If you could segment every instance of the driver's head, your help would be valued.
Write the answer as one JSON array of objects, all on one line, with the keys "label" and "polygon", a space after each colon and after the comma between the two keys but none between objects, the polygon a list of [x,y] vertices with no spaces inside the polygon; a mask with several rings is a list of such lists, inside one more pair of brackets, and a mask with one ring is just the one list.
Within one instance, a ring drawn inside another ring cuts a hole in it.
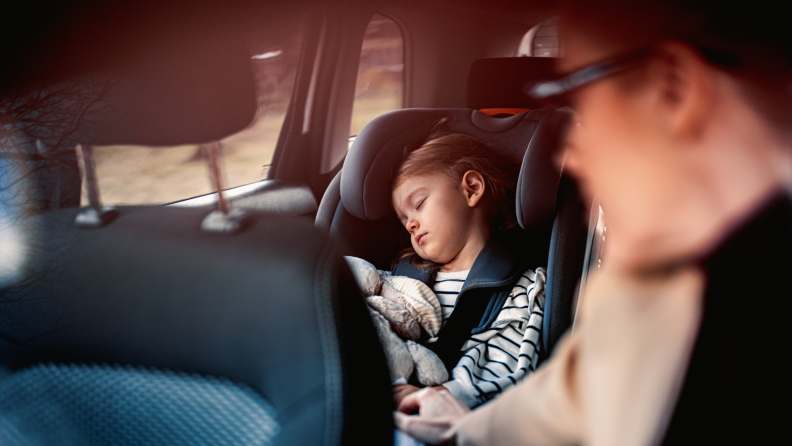
[{"label": "driver's head", "polygon": [[734,5],[728,2],[684,1],[567,0],[563,3],[562,22],[564,57],[557,66],[560,76],[586,67],[615,61],[616,68],[570,91],[567,96],[579,114],[579,123],[571,130],[565,165],[580,180],[584,190],[600,199],[607,223],[609,239],[606,254],[614,263],[629,267],[655,264],[693,257],[712,245],[734,222],[750,210],[771,191],[783,185],[792,172],[789,141],[792,118],[792,90],[790,83],[792,52],[790,28],[781,23],[782,13],[761,5]]}]

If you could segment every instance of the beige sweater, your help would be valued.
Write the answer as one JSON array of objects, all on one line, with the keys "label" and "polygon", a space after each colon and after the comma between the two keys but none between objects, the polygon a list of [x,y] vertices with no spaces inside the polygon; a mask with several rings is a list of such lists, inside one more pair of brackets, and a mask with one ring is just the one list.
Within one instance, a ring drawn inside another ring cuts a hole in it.
[{"label": "beige sweater", "polygon": [[460,424],[456,442],[461,445],[543,445],[576,444],[602,446],[625,445],[653,445],[661,441],[680,391],[700,323],[703,299],[704,279],[700,271],[691,268],[659,277],[629,277],[614,271],[603,270],[593,277],[582,301],[581,318],[578,327],[560,342],[551,359],[532,376],[480,409],[469,413]]}]

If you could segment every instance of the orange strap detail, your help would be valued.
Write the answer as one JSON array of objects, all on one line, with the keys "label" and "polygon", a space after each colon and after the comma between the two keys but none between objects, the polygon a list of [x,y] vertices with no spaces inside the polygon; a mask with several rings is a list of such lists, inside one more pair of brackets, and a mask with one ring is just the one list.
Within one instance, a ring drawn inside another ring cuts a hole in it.
[{"label": "orange strap detail", "polygon": [[514,115],[525,112],[531,109],[517,108],[486,108],[484,109],[480,109],[479,111],[489,116],[502,115],[500,114]]}]

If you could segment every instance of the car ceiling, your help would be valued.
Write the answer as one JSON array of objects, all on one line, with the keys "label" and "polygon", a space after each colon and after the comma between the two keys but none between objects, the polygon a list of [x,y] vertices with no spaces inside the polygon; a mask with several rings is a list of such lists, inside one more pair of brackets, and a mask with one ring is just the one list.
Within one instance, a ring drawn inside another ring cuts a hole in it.
[{"label": "car ceiling", "polygon": [[123,76],[108,107],[123,109],[123,113],[107,113],[93,122],[93,128],[113,129],[83,139],[98,143],[131,143],[159,145],[213,140],[249,125],[255,113],[254,84],[249,68],[250,47],[248,39],[256,30],[289,27],[309,11],[331,11],[337,15],[369,17],[380,10],[407,25],[411,44],[405,106],[417,107],[463,106],[467,70],[475,58],[512,55],[518,35],[550,14],[553,1],[488,0],[440,0],[430,1],[398,0],[338,0],[331,2],[317,0],[255,1],[120,0],[115,2],[80,0],[68,3],[47,1],[14,2],[4,14],[7,21],[18,25],[2,29],[3,42],[11,42],[0,49],[5,68],[0,74],[0,93],[89,75],[101,81]]}]

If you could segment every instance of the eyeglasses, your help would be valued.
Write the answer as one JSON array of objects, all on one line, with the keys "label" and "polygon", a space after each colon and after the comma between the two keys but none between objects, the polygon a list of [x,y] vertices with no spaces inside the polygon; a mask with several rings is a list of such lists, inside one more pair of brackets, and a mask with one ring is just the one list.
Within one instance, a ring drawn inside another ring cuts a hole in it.
[{"label": "eyeglasses", "polygon": [[591,64],[555,80],[543,81],[527,85],[524,89],[529,95],[536,99],[540,99],[555,98],[566,94],[585,85],[635,66],[645,59],[651,52],[647,49],[640,49],[642,50],[632,52],[603,61]]}]

